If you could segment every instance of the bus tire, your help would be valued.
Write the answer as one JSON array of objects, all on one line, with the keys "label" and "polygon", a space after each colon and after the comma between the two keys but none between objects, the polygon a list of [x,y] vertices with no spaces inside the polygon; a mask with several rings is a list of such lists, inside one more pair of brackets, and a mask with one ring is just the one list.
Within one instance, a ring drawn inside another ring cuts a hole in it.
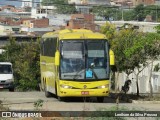
[{"label": "bus tire", "polygon": [[97,97],[97,101],[100,102],[100,103],[104,101],[104,97]]},{"label": "bus tire", "polygon": [[58,100],[59,101],[63,101],[64,100],[63,97],[61,97],[57,96]]},{"label": "bus tire", "polygon": [[51,97],[51,93],[47,91],[46,86],[46,85],[45,83],[44,89],[45,95],[47,98]]}]

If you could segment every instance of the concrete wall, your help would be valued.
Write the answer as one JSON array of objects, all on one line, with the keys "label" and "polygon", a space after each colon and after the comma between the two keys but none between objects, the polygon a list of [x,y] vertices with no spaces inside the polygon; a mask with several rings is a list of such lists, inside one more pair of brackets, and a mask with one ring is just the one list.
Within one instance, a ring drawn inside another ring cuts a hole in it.
[{"label": "concrete wall", "polygon": [[[140,93],[148,93],[150,92],[149,83],[149,78],[150,70],[151,66],[150,65],[148,66],[140,73],[139,78],[139,87]],[[155,93],[160,93],[160,71],[158,72],[152,72],[151,83],[152,81],[153,91]],[[136,77],[134,73],[133,73],[129,75],[129,79],[132,80],[132,83],[130,87],[129,93],[137,93],[136,81]],[[120,74],[119,79],[119,87],[121,91],[121,88],[124,84],[127,76],[124,72]],[[159,63],[160,65],[160,60],[158,60],[154,62],[154,66]]]}]

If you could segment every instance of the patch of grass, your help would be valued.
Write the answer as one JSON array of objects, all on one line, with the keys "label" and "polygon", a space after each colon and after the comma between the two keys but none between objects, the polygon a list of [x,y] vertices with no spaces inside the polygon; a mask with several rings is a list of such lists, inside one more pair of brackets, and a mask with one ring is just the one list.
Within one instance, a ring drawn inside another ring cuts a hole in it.
[{"label": "patch of grass", "polygon": [[5,107],[2,105],[2,101],[0,101],[0,111],[8,111],[10,109],[6,107]]},{"label": "patch of grass", "polygon": [[40,99],[38,99],[38,100],[34,102],[34,106],[36,111],[40,111],[40,108],[42,108],[43,104],[44,101]]}]

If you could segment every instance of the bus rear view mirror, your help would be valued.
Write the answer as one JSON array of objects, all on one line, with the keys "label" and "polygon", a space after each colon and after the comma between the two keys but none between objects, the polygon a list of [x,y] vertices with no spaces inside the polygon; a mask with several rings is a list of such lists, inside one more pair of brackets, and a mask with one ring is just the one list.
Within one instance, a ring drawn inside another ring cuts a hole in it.
[{"label": "bus rear view mirror", "polygon": [[60,55],[59,51],[56,51],[55,56],[55,65],[58,66],[59,66],[60,62]]},{"label": "bus rear view mirror", "polygon": [[115,59],[114,52],[111,50],[109,50],[110,61],[110,65],[115,65]]}]

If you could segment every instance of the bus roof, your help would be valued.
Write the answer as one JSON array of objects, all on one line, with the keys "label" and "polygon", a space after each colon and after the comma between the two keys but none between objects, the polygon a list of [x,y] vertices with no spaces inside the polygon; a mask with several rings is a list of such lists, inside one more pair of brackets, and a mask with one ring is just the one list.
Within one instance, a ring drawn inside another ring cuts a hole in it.
[{"label": "bus roof", "polygon": [[46,38],[59,37],[59,40],[64,39],[87,39],[85,38],[90,39],[106,39],[106,36],[100,33],[92,32],[91,30],[81,29],[65,29],[63,30],[56,31],[52,32],[49,32],[43,35],[42,38]]}]

